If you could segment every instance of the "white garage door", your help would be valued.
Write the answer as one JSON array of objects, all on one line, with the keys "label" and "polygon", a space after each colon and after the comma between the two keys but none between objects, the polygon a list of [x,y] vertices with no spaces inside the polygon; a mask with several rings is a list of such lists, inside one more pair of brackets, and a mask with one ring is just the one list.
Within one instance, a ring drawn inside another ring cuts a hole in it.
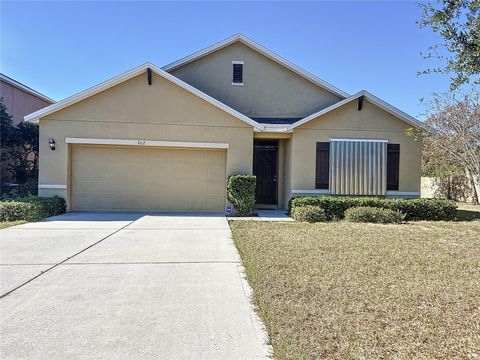
[{"label": "white garage door", "polygon": [[113,147],[74,145],[72,149],[72,211],[110,211],[143,210],[152,211],[161,210],[184,211],[222,211],[225,205],[226,189],[226,150],[207,150]]}]

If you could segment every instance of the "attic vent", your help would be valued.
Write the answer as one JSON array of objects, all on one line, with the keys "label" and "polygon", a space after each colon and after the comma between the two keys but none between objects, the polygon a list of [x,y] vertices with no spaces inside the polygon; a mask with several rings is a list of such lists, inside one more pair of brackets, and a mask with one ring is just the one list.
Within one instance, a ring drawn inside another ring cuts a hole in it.
[{"label": "attic vent", "polygon": [[244,62],[242,61],[232,61],[233,70],[233,74],[232,85],[238,85],[242,86],[243,84],[243,68]]}]

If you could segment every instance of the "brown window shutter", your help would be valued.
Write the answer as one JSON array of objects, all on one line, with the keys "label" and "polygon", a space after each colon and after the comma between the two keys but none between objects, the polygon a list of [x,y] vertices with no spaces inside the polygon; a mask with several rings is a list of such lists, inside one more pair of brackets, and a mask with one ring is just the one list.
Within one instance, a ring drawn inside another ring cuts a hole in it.
[{"label": "brown window shutter", "polygon": [[387,190],[399,190],[399,170],[400,148],[400,144],[388,144],[387,147]]},{"label": "brown window shutter", "polygon": [[317,142],[316,147],[316,178],[315,185],[316,189],[329,189],[329,162],[330,142]]},{"label": "brown window shutter", "polygon": [[236,83],[243,83],[243,65],[241,64],[233,64],[233,82]]}]

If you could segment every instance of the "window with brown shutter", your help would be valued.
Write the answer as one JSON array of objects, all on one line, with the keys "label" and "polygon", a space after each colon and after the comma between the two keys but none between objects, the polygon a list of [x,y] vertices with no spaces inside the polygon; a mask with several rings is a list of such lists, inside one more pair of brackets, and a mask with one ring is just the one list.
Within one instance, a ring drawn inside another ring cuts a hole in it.
[{"label": "window with brown shutter", "polygon": [[316,147],[316,178],[315,185],[316,189],[329,189],[329,164],[330,142],[317,142]]},{"label": "window with brown shutter", "polygon": [[400,144],[388,144],[387,147],[387,190],[399,190],[399,168]]},{"label": "window with brown shutter", "polygon": [[233,63],[233,83],[243,83],[243,64],[237,63]]}]

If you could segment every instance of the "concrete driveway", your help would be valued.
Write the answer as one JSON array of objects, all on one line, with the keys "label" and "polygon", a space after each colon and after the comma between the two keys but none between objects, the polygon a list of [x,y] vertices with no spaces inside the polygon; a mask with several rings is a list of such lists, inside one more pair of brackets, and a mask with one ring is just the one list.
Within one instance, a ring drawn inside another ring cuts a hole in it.
[{"label": "concrete driveway", "polygon": [[0,294],[8,294],[0,298],[0,358],[6,359],[266,359],[270,350],[265,344],[266,336],[252,309],[249,299],[250,289],[243,278],[240,260],[232,241],[227,221],[221,214],[70,213],[37,223],[31,223],[0,230]]}]

